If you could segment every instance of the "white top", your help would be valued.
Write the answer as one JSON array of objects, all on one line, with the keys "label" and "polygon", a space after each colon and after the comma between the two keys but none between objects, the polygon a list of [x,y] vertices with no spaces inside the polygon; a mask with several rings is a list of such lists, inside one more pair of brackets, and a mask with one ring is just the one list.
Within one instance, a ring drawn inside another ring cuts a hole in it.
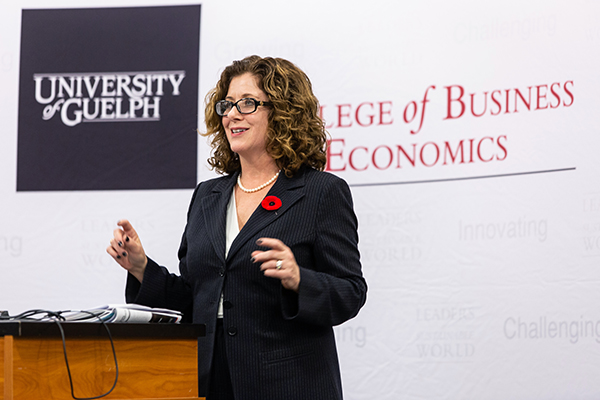
[{"label": "white top", "polygon": [[[226,218],[226,241],[225,258],[227,258],[228,253],[231,246],[233,242],[239,233],[239,229],[235,199],[235,186],[228,204]],[[223,318],[223,295],[221,292],[221,296],[218,309],[217,318]]]}]

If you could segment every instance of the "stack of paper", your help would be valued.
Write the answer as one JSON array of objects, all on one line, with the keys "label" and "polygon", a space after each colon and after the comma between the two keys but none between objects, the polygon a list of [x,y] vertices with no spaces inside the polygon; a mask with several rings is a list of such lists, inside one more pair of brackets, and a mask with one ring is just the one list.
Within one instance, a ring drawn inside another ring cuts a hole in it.
[{"label": "stack of paper", "polygon": [[116,323],[120,322],[139,323],[151,322],[156,323],[179,323],[182,318],[182,312],[167,309],[153,308],[135,304],[113,304],[80,311],[70,311],[60,314],[66,321],[83,322],[93,322],[101,320],[108,323]]}]

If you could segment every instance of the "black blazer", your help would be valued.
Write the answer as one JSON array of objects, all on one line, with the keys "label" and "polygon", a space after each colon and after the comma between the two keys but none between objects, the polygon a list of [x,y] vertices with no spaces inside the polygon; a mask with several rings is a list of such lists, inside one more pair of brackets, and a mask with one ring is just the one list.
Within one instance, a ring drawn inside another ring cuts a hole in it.
[{"label": "black blazer", "polygon": [[[227,357],[236,399],[288,400],[299,399],[342,399],[342,391],[338,359],[332,326],[340,324],[355,316],[366,301],[367,285],[362,275],[358,249],[357,222],[348,185],[341,179],[328,173],[304,167],[291,179],[282,174],[267,194],[280,198],[283,206],[270,212],[259,205],[239,233],[225,258],[226,211],[238,173],[202,182],[195,190],[188,213],[188,219],[179,251],[181,276],[173,275],[150,259],[141,284],[130,275],[126,291],[127,301],[157,307],[176,309],[193,316],[193,322],[207,324],[207,337],[199,341],[199,376],[200,396],[206,396],[212,358],[217,310],[221,292],[224,297],[224,323]],[[279,280],[263,276],[259,265],[251,262],[251,253],[260,248],[255,242],[260,237],[278,238],[290,247],[300,268],[299,294],[284,289]]]}]

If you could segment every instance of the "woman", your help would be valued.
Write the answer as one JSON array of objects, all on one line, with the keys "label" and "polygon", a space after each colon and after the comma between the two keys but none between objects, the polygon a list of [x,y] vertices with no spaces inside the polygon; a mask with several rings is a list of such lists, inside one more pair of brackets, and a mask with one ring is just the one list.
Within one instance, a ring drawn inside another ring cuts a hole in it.
[{"label": "woman", "polygon": [[205,115],[208,136],[212,136],[213,154],[208,163],[225,176],[200,183],[193,194],[179,253],[181,276],[175,276],[146,256],[136,232],[127,220],[120,221],[107,251],[123,267],[129,271],[126,292],[127,301],[154,307],[163,307],[180,310],[195,323],[207,324],[207,337],[199,341],[199,395],[214,399],[342,399],[342,388],[334,336],[332,327],[354,317],[365,302],[367,287],[362,275],[358,249],[357,223],[348,186],[343,180],[323,171],[326,161],[326,135],[309,79],[298,67],[283,59],[250,56],[227,67],[216,86],[207,96]]}]

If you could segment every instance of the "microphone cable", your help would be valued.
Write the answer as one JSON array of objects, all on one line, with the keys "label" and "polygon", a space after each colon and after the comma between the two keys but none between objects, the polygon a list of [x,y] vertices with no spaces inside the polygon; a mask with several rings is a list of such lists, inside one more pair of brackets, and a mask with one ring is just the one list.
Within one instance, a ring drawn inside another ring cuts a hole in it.
[{"label": "microphone cable", "polygon": [[[116,353],[113,338],[109,328],[105,321],[97,314],[89,311],[81,310],[78,312],[83,312],[91,315],[97,318],[103,325],[108,335],[112,350],[115,366],[115,379],[113,385],[106,393],[92,397],[76,397],[74,391],[74,386],[68,359],[66,345],[66,339],[63,327],[60,321],[65,321],[65,319],[61,313],[72,312],[71,310],[65,311],[53,311],[37,309],[29,310],[14,316],[4,314],[0,315],[0,321],[15,320],[25,320],[42,321],[49,320],[56,323],[60,332],[62,340],[63,350],[69,381],[72,398],[76,400],[92,400],[101,398],[110,394],[115,388],[117,384],[119,375],[119,371]],[[42,315],[42,318],[32,318],[37,315]]]}]

